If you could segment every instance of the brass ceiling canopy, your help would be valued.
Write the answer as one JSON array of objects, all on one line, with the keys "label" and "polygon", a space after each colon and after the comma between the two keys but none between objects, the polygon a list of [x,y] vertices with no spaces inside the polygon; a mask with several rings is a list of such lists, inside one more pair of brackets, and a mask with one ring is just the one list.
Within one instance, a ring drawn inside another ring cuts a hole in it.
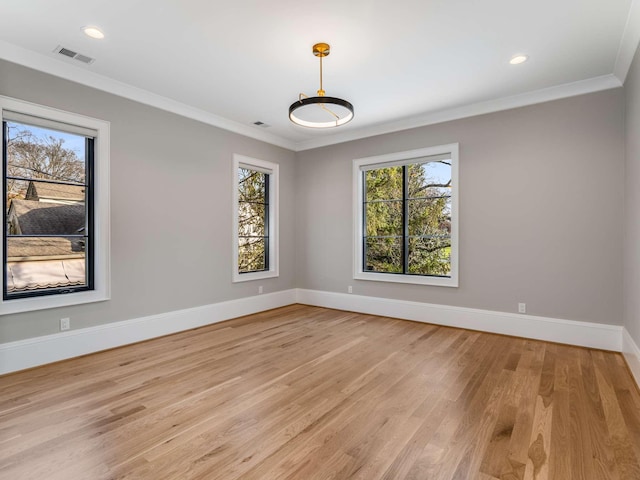
[{"label": "brass ceiling canopy", "polygon": [[330,54],[330,45],[326,43],[318,43],[313,46],[312,51],[314,55],[320,59],[320,86],[316,97],[309,97],[301,92],[299,99],[289,107],[289,118],[294,123],[305,127],[316,128],[330,128],[346,124],[353,119],[354,113],[353,105],[349,102],[339,98],[326,96],[323,88],[322,75],[322,59]]}]

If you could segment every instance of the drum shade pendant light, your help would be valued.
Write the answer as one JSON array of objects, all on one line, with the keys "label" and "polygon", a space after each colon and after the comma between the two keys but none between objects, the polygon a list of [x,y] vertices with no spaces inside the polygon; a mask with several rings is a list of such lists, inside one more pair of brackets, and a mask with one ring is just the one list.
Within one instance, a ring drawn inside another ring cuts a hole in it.
[{"label": "drum shade pendant light", "polygon": [[322,59],[330,54],[330,45],[322,42],[314,45],[312,51],[314,55],[320,59],[320,88],[317,92],[318,96],[310,97],[302,93],[299,96],[299,100],[293,103],[289,108],[289,117],[292,122],[305,127],[318,128],[326,128],[335,127],[346,124],[353,119],[354,113],[353,105],[349,102],[340,98],[325,96],[322,80]]}]

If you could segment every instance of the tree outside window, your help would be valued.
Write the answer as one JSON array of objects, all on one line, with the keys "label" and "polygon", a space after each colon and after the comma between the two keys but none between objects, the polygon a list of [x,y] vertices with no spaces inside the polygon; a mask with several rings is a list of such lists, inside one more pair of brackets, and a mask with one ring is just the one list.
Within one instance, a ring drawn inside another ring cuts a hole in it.
[{"label": "tree outside window", "polygon": [[366,271],[439,276],[449,276],[451,268],[450,262],[451,248],[451,160],[437,160],[432,162],[415,163],[364,171],[364,203],[363,208],[366,228],[364,261]]},{"label": "tree outside window", "polygon": [[92,288],[92,270],[88,265],[91,259],[92,230],[90,208],[90,187],[88,180],[93,158],[93,138],[81,135],[13,121],[5,121],[4,145],[5,149],[5,250],[6,254],[4,299],[47,294],[62,293]]},{"label": "tree outside window", "polygon": [[238,252],[238,272],[244,273],[268,270],[268,246],[269,238],[268,234],[269,192],[269,174],[247,168],[239,167],[238,172],[238,237],[239,241]]}]

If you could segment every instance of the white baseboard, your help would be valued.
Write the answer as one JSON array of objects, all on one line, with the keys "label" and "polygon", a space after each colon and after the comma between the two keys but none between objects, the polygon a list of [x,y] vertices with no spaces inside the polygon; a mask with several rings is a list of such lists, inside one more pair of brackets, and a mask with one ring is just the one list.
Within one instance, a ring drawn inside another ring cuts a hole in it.
[{"label": "white baseboard", "polygon": [[623,337],[622,352],[633,375],[637,385],[640,387],[640,349],[631,336],[628,331],[624,327],[622,337]]},{"label": "white baseboard", "polygon": [[640,383],[640,350],[623,327],[602,324],[433,304],[302,289],[292,289],[284,291],[227,301],[209,305],[65,332],[8,343],[0,344],[0,374],[4,374],[154,338],[288,305],[298,303],[462,328],[615,351],[623,351],[623,335],[625,356],[639,385]]},{"label": "white baseboard", "polygon": [[165,335],[199,327],[242,316],[296,303],[296,289],[283,291],[213,304],[97,326],[7,343],[0,345],[0,374],[8,373],[129,344]]},{"label": "white baseboard", "polygon": [[312,290],[298,289],[297,294],[298,303],[403,319],[440,325],[456,327],[515,336],[620,352],[622,347],[622,327],[612,325],[526,315],[416,302]]}]

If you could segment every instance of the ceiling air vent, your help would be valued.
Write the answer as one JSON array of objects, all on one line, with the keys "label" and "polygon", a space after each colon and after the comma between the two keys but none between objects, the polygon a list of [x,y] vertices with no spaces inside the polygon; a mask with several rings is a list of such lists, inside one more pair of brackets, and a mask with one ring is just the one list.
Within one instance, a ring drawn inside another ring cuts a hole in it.
[{"label": "ceiling air vent", "polygon": [[94,60],[93,58],[80,54],[77,54],[74,58],[77,60],[87,64],[91,64]]},{"label": "ceiling air vent", "polygon": [[95,59],[66,48],[59,46],[53,51],[70,58],[72,58],[86,64],[94,63]]}]

